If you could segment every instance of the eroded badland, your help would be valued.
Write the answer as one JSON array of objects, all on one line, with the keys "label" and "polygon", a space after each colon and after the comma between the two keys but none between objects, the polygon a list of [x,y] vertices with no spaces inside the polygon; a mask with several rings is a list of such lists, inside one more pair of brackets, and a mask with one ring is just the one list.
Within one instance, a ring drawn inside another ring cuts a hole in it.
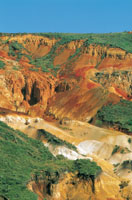
[{"label": "eroded badland", "polygon": [[132,200],[132,89],[132,33],[123,33],[99,34],[54,34],[50,33],[36,34],[1,34],[0,37],[0,143],[0,199],[7,200],[71,200]]}]

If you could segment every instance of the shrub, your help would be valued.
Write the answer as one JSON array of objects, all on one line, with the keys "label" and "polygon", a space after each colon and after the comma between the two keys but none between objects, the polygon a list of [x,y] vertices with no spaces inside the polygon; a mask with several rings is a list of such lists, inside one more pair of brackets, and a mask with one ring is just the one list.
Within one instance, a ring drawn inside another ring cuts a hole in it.
[{"label": "shrub", "polygon": [[0,69],[4,69],[5,63],[4,62],[0,60]]},{"label": "shrub", "polygon": [[128,169],[132,170],[132,160],[126,160],[124,161],[123,162],[121,165],[123,167],[121,168]]},{"label": "shrub", "polygon": [[120,185],[119,183],[120,189],[124,189],[123,188],[128,186],[128,182],[124,181],[123,182],[122,180]]},{"label": "shrub", "polygon": [[128,140],[128,143],[131,143],[132,141],[132,139],[130,137]]},{"label": "shrub", "polygon": [[97,119],[95,122],[95,125],[101,127],[103,123],[102,121]]},{"label": "shrub", "polygon": [[116,144],[112,152],[112,155],[116,153],[119,149],[120,147],[117,145]]},{"label": "shrub", "polygon": [[119,152],[122,154],[126,151],[123,149]]},{"label": "shrub", "polygon": [[94,178],[98,176],[101,172],[102,171],[100,167],[98,166],[97,165],[95,162],[91,162],[90,160],[86,159],[77,159],[75,162],[75,167],[78,172],[78,176],[84,179],[89,179],[90,177],[94,177]]}]

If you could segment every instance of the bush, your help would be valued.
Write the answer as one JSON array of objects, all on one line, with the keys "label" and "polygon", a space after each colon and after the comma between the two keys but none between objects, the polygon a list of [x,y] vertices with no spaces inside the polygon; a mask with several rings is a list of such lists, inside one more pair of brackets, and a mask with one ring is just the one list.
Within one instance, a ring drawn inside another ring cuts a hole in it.
[{"label": "bush", "polygon": [[97,165],[95,162],[91,162],[90,160],[86,159],[77,159],[75,162],[75,167],[78,172],[78,176],[82,178],[82,179],[86,179],[86,180],[92,177],[96,178],[101,172],[102,171],[100,167],[98,166]]},{"label": "bush", "polygon": [[95,122],[95,125],[101,127],[103,123],[102,121],[97,119]]},{"label": "bush", "polygon": [[112,155],[116,153],[116,152],[121,148],[117,145],[116,144],[112,152]]},{"label": "bush", "polygon": [[0,69],[4,69],[5,63],[4,62],[0,60]]},{"label": "bush", "polygon": [[132,171],[132,160],[126,160],[124,161],[123,161],[122,165],[121,163],[122,168],[127,169],[131,169]]},{"label": "bush", "polygon": [[131,143],[132,141],[132,139],[130,137],[128,140],[128,143]]}]

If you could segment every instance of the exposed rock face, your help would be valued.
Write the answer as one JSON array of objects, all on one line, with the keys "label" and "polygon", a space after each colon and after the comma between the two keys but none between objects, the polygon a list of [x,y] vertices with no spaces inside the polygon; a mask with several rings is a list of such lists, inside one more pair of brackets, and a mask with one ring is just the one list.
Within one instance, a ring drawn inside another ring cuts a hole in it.
[{"label": "exposed rock face", "polygon": [[88,180],[90,181],[82,180],[79,178],[72,174],[67,174],[61,178],[58,184],[52,184],[49,182],[42,181],[34,182],[30,182],[28,185],[28,189],[29,189],[37,194],[39,200],[43,200],[45,198],[48,200],[68,200],[66,199],[73,200],[90,200],[88,199],[97,200],[109,200],[107,199],[116,200],[122,200],[126,199],[121,196],[119,184],[120,184],[120,180],[117,180],[116,177],[112,177],[111,175],[106,175],[105,173],[96,179],[94,183],[93,183],[91,179]]},{"label": "exposed rock face", "polygon": [[117,93],[118,95],[124,97],[122,98],[130,99],[132,94],[132,72],[130,71],[116,71],[111,73],[105,72],[99,72],[95,73],[94,78],[93,76],[92,80],[97,82],[99,83],[106,88],[112,89],[111,87],[113,87],[113,92],[113,93]]},{"label": "exposed rock face", "polygon": [[42,75],[43,74],[37,74],[34,72],[30,72],[30,74],[26,73],[27,72],[11,71],[5,71],[1,76],[0,74],[1,80],[0,78],[1,95],[0,93],[1,97],[0,107],[7,108],[12,110],[26,113],[29,112],[33,112],[34,108],[33,106],[38,105],[40,105],[36,108],[42,107],[43,113],[46,108],[47,106],[47,100],[53,95],[54,91],[54,86],[55,80],[53,79],[50,80],[48,76],[47,77]]},{"label": "exposed rock face", "polygon": [[48,39],[50,38],[35,35],[27,34],[29,35],[25,35],[21,36],[19,35],[12,37],[5,36],[2,38],[4,41],[9,40],[10,42],[15,41],[16,41],[21,44],[35,57],[40,57],[45,55],[49,52],[52,47],[56,42],[56,41],[58,41],[53,38],[54,39]]}]

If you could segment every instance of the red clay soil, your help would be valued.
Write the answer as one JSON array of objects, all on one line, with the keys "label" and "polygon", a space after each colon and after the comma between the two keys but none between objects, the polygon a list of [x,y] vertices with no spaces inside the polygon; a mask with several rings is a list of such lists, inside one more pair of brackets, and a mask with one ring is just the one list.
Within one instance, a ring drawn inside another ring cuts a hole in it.
[{"label": "red clay soil", "polygon": [[124,98],[128,100],[129,100],[128,95],[127,93],[120,88],[114,87],[116,92]]},{"label": "red clay soil", "polygon": [[75,72],[75,76],[78,77],[83,77],[81,78],[85,79],[86,73],[87,72],[91,69],[95,68],[93,67],[95,66],[89,66],[87,67],[82,67],[76,70]]},{"label": "red clay soil", "polygon": [[8,56],[8,53],[4,51],[0,51],[0,57],[6,58],[7,59],[12,59],[10,58],[12,57]]}]

